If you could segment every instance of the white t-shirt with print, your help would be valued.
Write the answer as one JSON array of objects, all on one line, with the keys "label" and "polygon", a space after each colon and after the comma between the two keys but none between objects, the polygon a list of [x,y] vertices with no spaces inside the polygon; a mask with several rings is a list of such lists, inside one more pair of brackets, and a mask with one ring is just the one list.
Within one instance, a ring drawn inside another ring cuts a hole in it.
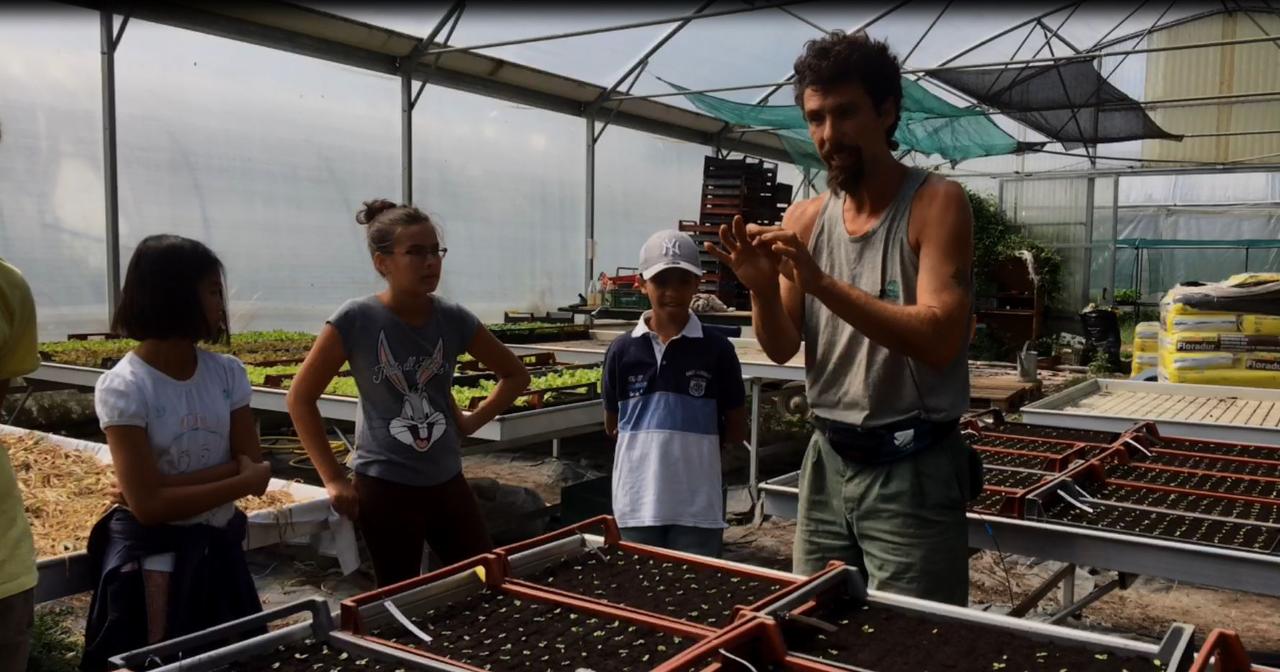
[{"label": "white t-shirt with print", "polygon": [[[186,380],[176,380],[154,368],[131,352],[109,371],[100,377],[95,389],[95,406],[101,427],[130,426],[144,427],[160,473],[170,475],[194,472],[230,461],[230,417],[232,411],[249,405],[252,391],[243,364],[235,357],[198,350],[196,374]],[[180,525],[204,523],[224,527],[234,514],[234,504],[230,502],[191,518],[174,522]]]}]

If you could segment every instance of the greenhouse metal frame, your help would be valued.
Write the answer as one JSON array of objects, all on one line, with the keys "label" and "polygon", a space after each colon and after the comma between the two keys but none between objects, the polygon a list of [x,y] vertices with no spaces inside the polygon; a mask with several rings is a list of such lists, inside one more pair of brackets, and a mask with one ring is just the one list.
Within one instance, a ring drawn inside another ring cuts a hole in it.
[{"label": "greenhouse metal frame", "polygon": [[[423,38],[316,9],[278,1],[250,3],[175,2],[69,2],[100,13],[103,151],[106,222],[108,310],[114,312],[121,281],[115,111],[115,53],[132,18],[186,29],[397,77],[400,81],[402,200],[413,203],[413,112],[428,83],[573,116],[584,118],[585,205],[584,226],[585,287],[595,274],[595,146],[610,124],[714,148],[719,153],[736,152],[789,163],[793,160],[772,128],[737,128],[711,116],[661,102],[682,93],[631,94],[651,58],[691,22],[720,16],[776,10],[826,33],[827,29],[798,13],[805,0],[785,0],[713,8],[715,0],[705,0],[685,13],[603,27],[462,46],[449,43],[466,10],[465,0],[455,0]],[[1191,49],[1210,49],[1270,42],[1280,55],[1280,34],[1269,33],[1254,15],[1280,15],[1280,9],[1268,5],[1248,6],[1235,2],[1162,22],[1173,3],[1146,29],[1116,37],[1110,36],[1145,5],[1144,0],[1091,46],[1079,49],[1058,32],[1082,5],[1080,1],[1058,5],[975,42],[931,68],[904,68],[903,74],[921,78],[935,72],[1085,61],[1100,64],[1102,58]],[[482,54],[480,50],[660,25],[669,27],[607,87]],[[1120,176],[1276,171],[1280,164],[1272,154],[1219,163],[1179,161],[1176,167],[1102,167],[1096,145],[1084,145],[1085,155],[1056,152],[1089,161],[1088,169],[956,174],[952,177],[997,179],[1002,206],[1007,182],[1076,178],[1086,179],[1085,220],[1085,301],[1093,239],[1094,197],[1097,178],[1112,178],[1109,287],[1114,288]],[[1261,36],[1105,51],[1166,29],[1216,15],[1242,13],[1262,32]],[[1019,52],[1037,29],[1045,42],[1031,59],[965,64],[956,61],[980,47],[1027,27]],[[1142,109],[1251,101],[1280,102],[1280,90],[1136,102]],[[767,89],[755,103],[762,106],[791,82],[789,77],[780,81],[708,88],[693,93]],[[903,0],[845,31],[865,30],[910,3]],[[1185,137],[1280,134],[1280,127],[1233,132],[1189,133]],[[950,6],[947,2],[921,34],[912,51],[924,41]],[[799,193],[810,195],[816,176],[806,168]],[[1072,53],[1056,54],[1053,40],[1067,46]],[[962,99],[968,98],[931,79],[930,83]],[[1090,105],[1071,107],[1073,118]],[[1046,20],[1068,12],[1056,26]]]}]

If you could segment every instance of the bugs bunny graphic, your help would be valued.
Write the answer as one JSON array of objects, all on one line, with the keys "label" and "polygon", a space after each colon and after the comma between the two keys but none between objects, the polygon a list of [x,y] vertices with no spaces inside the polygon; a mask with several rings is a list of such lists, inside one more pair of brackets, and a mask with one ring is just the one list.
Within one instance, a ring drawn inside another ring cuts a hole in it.
[{"label": "bugs bunny graphic", "polygon": [[447,426],[444,414],[432,408],[427,397],[426,385],[441,369],[443,358],[443,343],[439,342],[430,358],[418,366],[413,388],[409,385],[400,366],[396,361],[387,343],[384,332],[379,334],[378,359],[385,376],[404,397],[401,414],[390,421],[389,432],[395,439],[421,452],[427,451],[444,433]]}]

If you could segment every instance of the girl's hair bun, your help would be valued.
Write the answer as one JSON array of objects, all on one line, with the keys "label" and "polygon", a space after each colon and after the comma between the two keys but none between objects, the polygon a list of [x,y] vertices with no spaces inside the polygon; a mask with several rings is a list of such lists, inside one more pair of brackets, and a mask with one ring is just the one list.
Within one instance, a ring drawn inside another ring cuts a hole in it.
[{"label": "girl's hair bun", "polygon": [[382,213],[396,208],[400,206],[389,200],[385,199],[374,199],[363,203],[364,209],[356,214],[356,220],[359,225],[369,225]]}]

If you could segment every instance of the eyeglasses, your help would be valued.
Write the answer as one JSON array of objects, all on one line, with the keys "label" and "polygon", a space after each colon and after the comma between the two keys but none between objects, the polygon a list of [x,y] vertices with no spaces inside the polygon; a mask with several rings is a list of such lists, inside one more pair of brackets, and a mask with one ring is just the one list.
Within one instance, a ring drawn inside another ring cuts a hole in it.
[{"label": "eyeglasses", "polygon": [[411,257],[421,261],[434,260],[442,260],[446,255],[448,251],[447,247],[431,248],[421,248],[413,247],[406,250],[398,252],[393,250],[388,252],[390,254],[399,254]]}]

